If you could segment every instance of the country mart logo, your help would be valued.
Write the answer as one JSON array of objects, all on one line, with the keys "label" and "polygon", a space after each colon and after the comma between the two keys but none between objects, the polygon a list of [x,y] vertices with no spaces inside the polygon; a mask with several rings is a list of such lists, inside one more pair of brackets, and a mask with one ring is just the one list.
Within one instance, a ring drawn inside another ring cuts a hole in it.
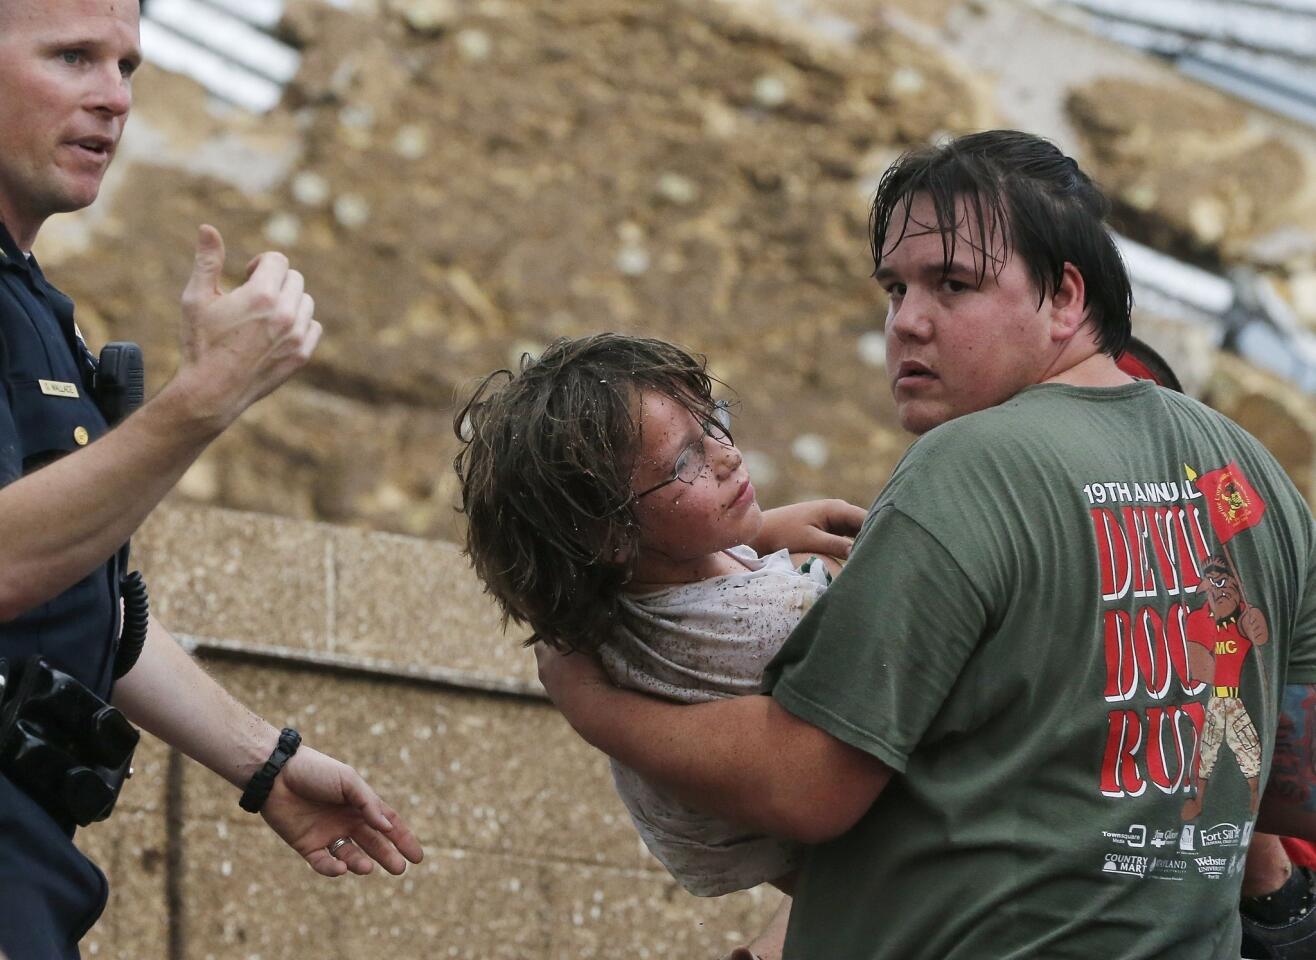
[{"label": "country mart logo", "polygon": [[1122,875],[1142,877],[1146,876],[1150,859],[1145,856],[1110,853],[1105,856],[1105,862],[1103,866],[1103,872]]}]

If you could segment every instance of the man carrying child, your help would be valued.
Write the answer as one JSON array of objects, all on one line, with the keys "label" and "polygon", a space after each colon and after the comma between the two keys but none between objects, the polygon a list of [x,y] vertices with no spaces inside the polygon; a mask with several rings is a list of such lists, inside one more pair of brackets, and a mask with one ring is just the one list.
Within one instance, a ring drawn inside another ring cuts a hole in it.
[{"label": "man carrying child", "polygon": [[[797,887],[785,957],[836,960],[1005,957],[1238,958],[1238,881],[1254,829],[1316,838],[1316,772],[1303,750],[1316,691],[1316,531],[1307,505],[1261,445],[1234,424],[1192,400],[1121,373],[1115,362],[1128,341],[1131,298],[1123,265],[1104,222],[1108,202],[1077,165],[1045,140],[996,130],[907,154],[886,172],[872,218],[876,276],[888,293],[887,368],[902,425],[920,435],[876,502],[845,569],[812,607],[767,671],[770,694],[680,706],[614,687],[586,657],[541,655],[541,674],[553,699],[585,739],[690,805],[762,831],[815,844]],[[1183,820],[1184,800],[1192,797],[1208,688],[1188,670],[1184,624],[1206,597],[1204,558],[1226,552],[1252,603],[1268,611],[1268,640],[1239,680],[1237,695],[1257,720],[1265,791],[1255,814],[1246,780],[1218,769],[1193,823]],[[1246,490],[1246,508],[1217,509],[1217,490]]]}]

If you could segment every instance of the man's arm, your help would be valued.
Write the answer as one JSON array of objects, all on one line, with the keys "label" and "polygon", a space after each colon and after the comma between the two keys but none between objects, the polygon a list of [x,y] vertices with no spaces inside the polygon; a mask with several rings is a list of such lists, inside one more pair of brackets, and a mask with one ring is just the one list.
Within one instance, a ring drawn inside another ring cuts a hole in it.
[{"label": "man's arm", "polygon": [[183,297],[180,368],[172,381],[152,401],[98,441],[0,489],[0,621],[8,620],[55,596],[99,566],[124,543],[206,446],[249,405],[272,390],[307,362],[320,336],[312,299],[304,291],[304,281],[281,254],[265,254],[250,263],[247,282],[229,294],[221,294],[219,284],[224,262],[223,242],[215,229],[203,226],[199,235],[194,270]]},{"label": "man's arm", "polygon": [[[153,620],[139,661],[115,686],[114,703],[133,721],[215,772],[241,790],[270,756],[280,732],[238,702],[220,686]],[[421,846],[397,813],[385,804],[353,769],[303,744],[278,775],[261,814],[273,830],[324,876],[371,872],[375,860],[393,875],[402,873],[408,860],[417,864],[422,858]],[[325,847],[342,836],[354,840],[331,856]]]},{"label": "man's arm", "polygon": [[560,655],[540,644],[536,648],[541,680],[551,699],[583,739],[645,777],[670,789],[683,803],[776,836],[816,843],[835,838],[854,825],[880,794],[893,773],[886,764],[793,716],[768,696],[748,696],[695,705],[676,704],[613,687],[597,662],[581,654]]},{"label": "man's arm", "polygon": [[1279,707],[1273,759],[1256,826],[1259,831],[1316,841],[1316,684],[1288,685],[1282,691]]}]

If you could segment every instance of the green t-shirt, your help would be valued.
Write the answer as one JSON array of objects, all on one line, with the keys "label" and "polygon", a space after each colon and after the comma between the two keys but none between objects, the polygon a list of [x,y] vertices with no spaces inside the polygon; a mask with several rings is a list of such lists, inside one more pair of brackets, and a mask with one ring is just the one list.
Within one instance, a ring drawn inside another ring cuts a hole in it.
[{"label": "green t-shirt", "polygon": [[[1270,455],[1244,430],[1199,403],[1145,382],[1117,388],[1033,387],[995,408],[958,419],[927,434],[911,448],[874,506],[845,570],[803,620],[768,670],[774,696],[785,709],[898,770],[872,809],[846,835],[814,849],[798,888],[786,951],[787,960],[993,960],[997,958],[1231,958],[1239,956],[1237,905],[1242,864],[1255,820],[1244,770],[1256,770],[1260,789],[1271,764],[1277,697],[1284,684],[1316,682],[1316,533],[1309,509]],[[1185,804],[1209,741],[1217,754],[1197,816],[1185,820]],[[1209,680],[1190,674],[1187,664],[1191,647],[1212,653]]]}]

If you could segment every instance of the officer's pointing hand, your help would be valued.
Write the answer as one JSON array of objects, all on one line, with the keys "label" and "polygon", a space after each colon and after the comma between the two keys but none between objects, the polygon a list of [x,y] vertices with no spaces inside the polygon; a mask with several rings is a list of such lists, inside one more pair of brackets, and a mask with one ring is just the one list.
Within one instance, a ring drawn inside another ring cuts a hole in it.
[{"label": "officer's pointing hand", "polygon": [[266,252],[249,262],[245,283],[227,294],[220,286],[226,254],[222,238],[216,229],[205,224],[199,229],[193,271],[182,296],[181,373],[192,391],[199,415],[221,430],[252,403],[269,393],[305,365],[318,343],[322,329],[314,317],[314,300],[306,293],[303,275],[291,267],[282,253]]}]

